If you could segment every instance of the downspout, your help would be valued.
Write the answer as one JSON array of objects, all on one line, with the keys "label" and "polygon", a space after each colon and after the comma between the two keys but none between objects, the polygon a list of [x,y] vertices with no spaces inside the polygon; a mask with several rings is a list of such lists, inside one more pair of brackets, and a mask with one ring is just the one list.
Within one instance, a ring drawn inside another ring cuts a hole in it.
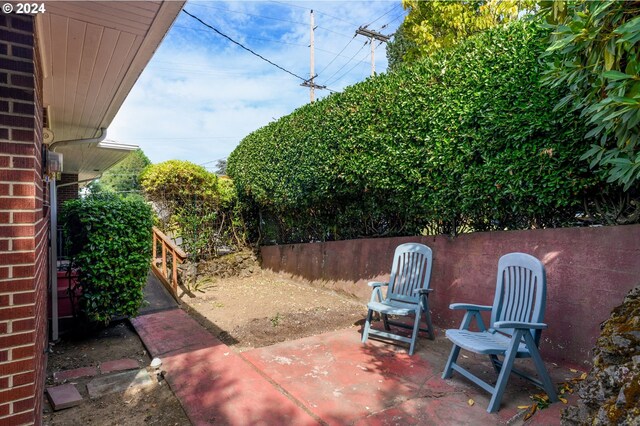
[{"label": "downspout", "polygon": [[68,186],[75,185],[83,183],[90,182],[94,180],[99,179],[103,176],[102,175],[101,173],[99,176],[87,179],[80,180],[72,182],[68,182],[63,184],[57,185],[57,188],[60,188]]},{"label": "downspout", "polygon": [[[50,277],[52,322],[51,327],[52,341],[57,341],[59,337],[58,301],[57,294],[57,266],[58,262],[57,243],[57,186],[54,178],[50,182],[50,230],[51,234],[50,239]],[[92,144],[102,142],[106,137],[107,133],[106,128],[100,128],[101,132],[99,136],[94,138],[70,140],[59,141],[49,144],[49,150],[56,152],[56,148],[63,146]],[[58,187],[62,187],[68,184],[63,184]]]},{"label": "downspout", "polygon": [[51,342],[57,342],[59,335],[58,301],[57,266],[57,199],[56,180],[52,178],[49,182],[50,224],[50,269],[51,309]]}]

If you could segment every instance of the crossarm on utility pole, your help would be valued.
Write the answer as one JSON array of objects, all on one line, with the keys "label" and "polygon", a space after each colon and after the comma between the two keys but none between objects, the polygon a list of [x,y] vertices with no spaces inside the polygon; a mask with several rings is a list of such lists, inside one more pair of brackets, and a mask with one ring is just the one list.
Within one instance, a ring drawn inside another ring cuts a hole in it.
[{"label": "crossarm on utility pole", "polygon": [[354,33],[357,35],[362,35],[370,39],[371,49],[371,76],[375,75],[375,53],[374,39],[382,42],[386,42],[390,40],[390,36],[386,36],[378,32],[371,30],[367,29],[366,26],[362,26]]}]

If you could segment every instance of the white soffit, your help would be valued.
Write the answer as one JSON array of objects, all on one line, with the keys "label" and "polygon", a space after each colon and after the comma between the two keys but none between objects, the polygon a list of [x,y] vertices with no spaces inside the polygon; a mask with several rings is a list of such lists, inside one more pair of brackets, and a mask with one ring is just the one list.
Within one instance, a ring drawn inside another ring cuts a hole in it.
[{"label": "white soffit", "polygon": [[[42,61],[44,106],[47,108],[49,127],[53,132],[53,142],[90,138],[100,135],[100,128],[107,128],[110,124],[133,86],[182,8],[185,1],[47,1],[46,12],[37,16],[37,32]],[[63,152],[65,171],[91,172],[102,167],[92,167],[90,158],[92,149],[98,149],[94,143],[86,146],[69,145],[57,152]],[[84,158],[78,162],[71,150],[80,150],[77,156]],[[115,149],[114,154],[118,153],[122,159],[122,150]]]},{"label": "white soffit", "polygon": [[63,172],[77,172],[79,181],[97,178],[106,170],[119,162],[139,147],[135,145],[120,144],[116,142],[107,140],[98,143],[87,145],[72,145],[56,149],[56,152],[63,153]]}]

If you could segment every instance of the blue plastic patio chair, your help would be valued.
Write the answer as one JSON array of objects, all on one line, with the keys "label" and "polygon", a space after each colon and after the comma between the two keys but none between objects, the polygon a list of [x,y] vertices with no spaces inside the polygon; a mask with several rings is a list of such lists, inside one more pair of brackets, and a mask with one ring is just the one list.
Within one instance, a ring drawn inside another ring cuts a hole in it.
[{"label": "blue plastic patio chair", "polygon": [[[367,306],[368,312],[362,335],[362,343],[366,342],[369,335],[377,336],[409,343],[409,355],[413,354],[419,330],[428,332],[430,339],[434,339],[433,327],[431,321],[428,303],[429,285],[432,266],[432,250],[423,244],[415,243],[407,243],[396,247],[390,277],[388,283],[376,282],[368,282],[369,286],[373,287],[371,299]],[[372,329],[371,324],[373,312],[377,312],[382,316],[385,331]],[[404,323],[390,320],[388,315],[399,316],[415,316],[413,326]],[[412,329],[411,337],[391,332],[391,326]],[[420,320],[423,313],[427,328],[420,328]],[[382,287],[386,287],[386,294],[383,298]]]},{"label": "blue plastic patio chair", "polygon": [[[512,372],[530,381],[545,391],[553,403],[559,401],[538,349],[542,329],[546,329],[547,325],[543,323],[546,299],[546,276],[543,264],[533,256],[522,253],[509,253],[499,259],[496,291],[493,306],[487,306],[457,303],[450,305],[450,309],[459,310],[467,310],[459,330],[451,329],[446,331],[446,337],[453,342],[453,346],[442,376],[445,380],[450,378],[454,370],[484,389],[492,395],[487,411],[491,413],[498,411],[509,376]],[[495,386],[490,385],[456,363],[461,348],[479,354],[489,355],[492,364],[498,376]],[[532,358],[540,380],[536,379],[513,367],[515,358]],[[480,315],[480,311],[491,311],[491,319],[487,330]],[[475,317],[479,331],[470,331],[469,326]]]}]

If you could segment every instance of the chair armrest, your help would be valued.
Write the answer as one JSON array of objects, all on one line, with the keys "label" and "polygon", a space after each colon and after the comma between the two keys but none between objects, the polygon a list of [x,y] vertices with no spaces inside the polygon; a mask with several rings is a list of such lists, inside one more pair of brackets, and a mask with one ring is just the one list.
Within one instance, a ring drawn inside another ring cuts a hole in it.
[{"label": "chair armrest", "polygon": [[419,289],[414,289],[413,293],[426,294],[427,294],[433,291],[433,289],[427,288],[426,289],[422,288],[417,288]]},{"label": "chair armrest", "polygon": [[546,329],[548,326],[544,323],[531,323],[525,322],[503,321],[498,321],[493,324],[495,329]]},{"label": "chair armrest", "polygon": [[449,308],[453,310],[458,310],[479,311],[491,311],[492,307],[493,306],[479,305],[472,304],[458,303],[453,303],[455,304],[450,304]]},{"label": "chair armrest", "polygon": [[368,285],[372,288],[372,292],[370,300],[370,302],[382,302],[383,298],[381,287],[387,287],[389,283],[375,282],[369,282]]}]

